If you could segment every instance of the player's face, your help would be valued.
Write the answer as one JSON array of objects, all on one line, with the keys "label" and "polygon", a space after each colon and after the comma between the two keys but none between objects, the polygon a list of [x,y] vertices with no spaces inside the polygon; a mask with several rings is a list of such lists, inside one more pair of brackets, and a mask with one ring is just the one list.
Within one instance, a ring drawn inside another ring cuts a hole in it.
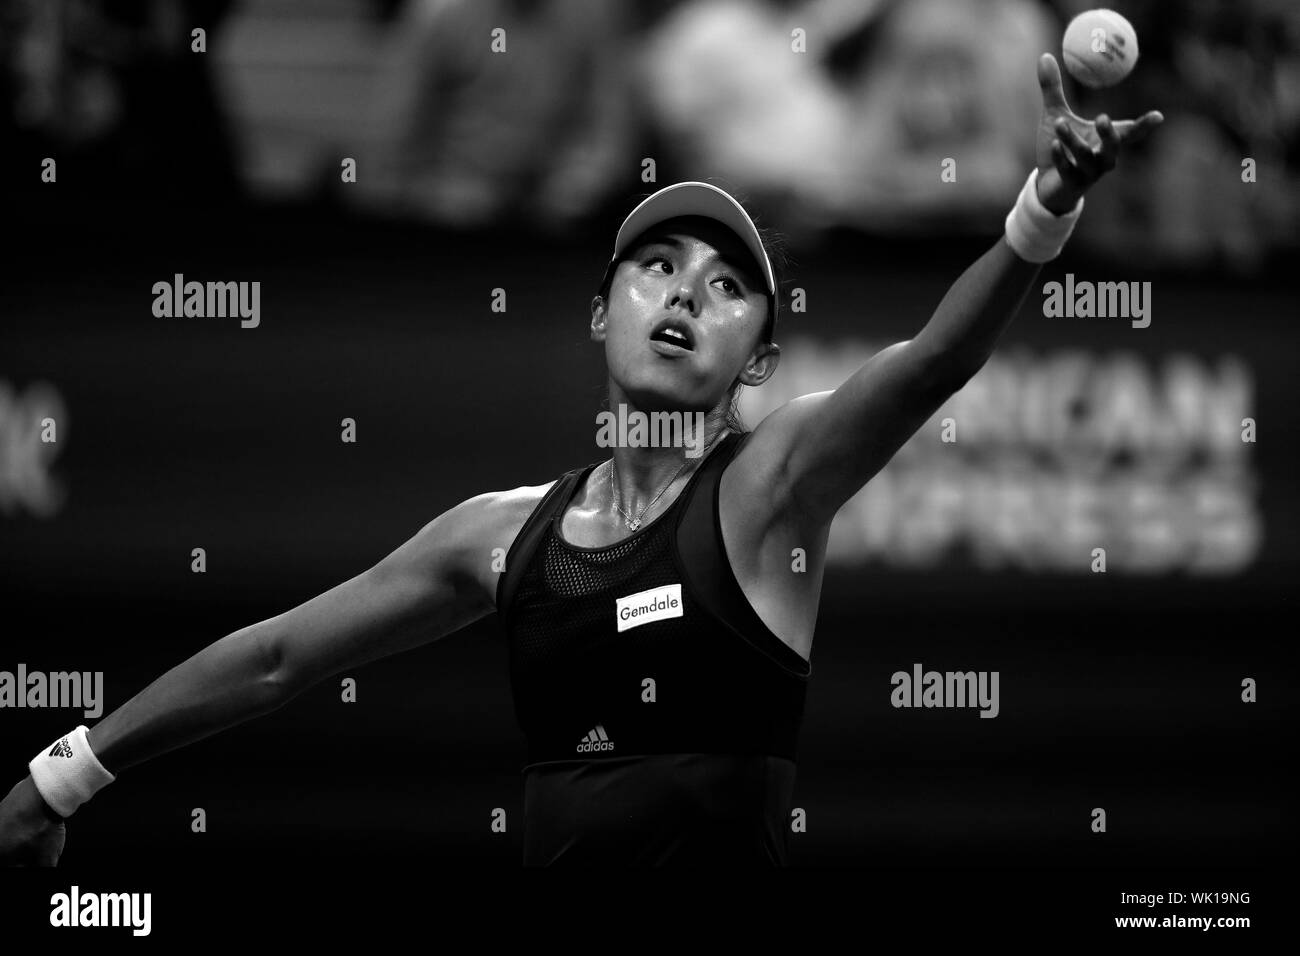
[{"label": "player's face", "polygon": [[687,217],[668,221],[638,240],[625,261],[619,263],[606,302],[593,311],[592,338],[605,343],[607,365],[613,385],[636,407],[643,410],[711,411],[720,401],[759,346],[768,308],[764,285],[745,246],[733,233],[711,220]]}]

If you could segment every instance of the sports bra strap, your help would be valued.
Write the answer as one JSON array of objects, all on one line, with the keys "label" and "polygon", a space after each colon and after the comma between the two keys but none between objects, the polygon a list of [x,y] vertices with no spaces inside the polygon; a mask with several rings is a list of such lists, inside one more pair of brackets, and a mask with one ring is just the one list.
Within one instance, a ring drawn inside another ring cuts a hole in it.
[{"label": "sports bra strap", "polygon": [[597,464],[593,464],[567,472],[554,482],[552,486],[524,523],[507,552],[505,569],[497,582],[496,607],[503,623],[508,624],[510,613],[522,574],[529,564],[557,509],[565,507],[572,496],[574,489]]}]

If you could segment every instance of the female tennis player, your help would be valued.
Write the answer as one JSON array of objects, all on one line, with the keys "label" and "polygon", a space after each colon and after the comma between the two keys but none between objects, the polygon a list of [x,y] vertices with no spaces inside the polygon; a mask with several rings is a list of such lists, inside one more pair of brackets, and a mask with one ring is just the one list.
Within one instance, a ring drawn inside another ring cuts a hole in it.
[{"label": "female tennis player", "polygon": [[[0,861],[54,866],[66,841],[64,819],[124,769],[274,709],[329,675],[436,640],[496,610],[507,633],[515,711],[526,738],[524,863],[532,864],[784,864],[796,757],[828,531],[832,518],[934,411],[982,366],[1038,274],[1039,264],[1058,255],[1082,209],[1082,194],[1115,164],[1119,151],[1162,121],[1155,111],[1135,121],[1083,120],[1067,108],[1056,60],[1044,54],[1038,68],[1044,104],[1034,169],[1007,219],[1005,234],[959,278],[915,338],[883,349],[837,389],[792,400],[745,433],[729,413],[739,385],[760,386],[777,368],[777,280],[761,237],[743,208],[724,192],[702,182],[671,185],[641,203],[621,226],[605,279],[591,306],[591,338],[605,347],[610,405],[634,412],[705,412],[702,455],[683,447],[615,447],[609,460],[570,472],[549,484],[475,496],[443,513],[374,567],[290,611],[227,635],[166,673],[90,729],[80,727],[42,748],[0,806]],[[493,570],[492,549],[511,541],[503,571]],[[806,556],[806,572],[791,571],[795,548]]]}]

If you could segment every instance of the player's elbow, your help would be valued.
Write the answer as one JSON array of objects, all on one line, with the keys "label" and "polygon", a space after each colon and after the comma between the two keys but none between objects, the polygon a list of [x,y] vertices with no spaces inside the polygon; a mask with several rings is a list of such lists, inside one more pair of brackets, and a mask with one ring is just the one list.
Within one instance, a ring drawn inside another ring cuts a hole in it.
[{"label": "player's elbow", "polygon": [[920,353],[917,360],[918,371],[916,378],[926,395],[941,402],[960,390],[977,374],[987,359],[987,355],[973,355],[957,350],[947,350],[932,354]]},{"label": "player's elbow", "polygon": [[945,369],[936,374],[930,384],[931,392],[941,403],[949,397],[962,389],[978,372],[982,364],[971,364],[955,364],[950,368]]},{"label": "player's elbow", "polygon": [[285,643],[277,626],[277,617],[252,626],[250,637],[256,661],[254,680],[258,693],[267,709],[273,709],[293,696],[299,688],[300,682],[291,669]]},{"label": "player's elbow", "polygon": [[950,349],[931,350],[924,341],[913,340],[890,347],[899,350],[901,360],[905,362],[913,393],[921,398],[925,404],[937,406],[963,387],[978,371],[983,361]]}]

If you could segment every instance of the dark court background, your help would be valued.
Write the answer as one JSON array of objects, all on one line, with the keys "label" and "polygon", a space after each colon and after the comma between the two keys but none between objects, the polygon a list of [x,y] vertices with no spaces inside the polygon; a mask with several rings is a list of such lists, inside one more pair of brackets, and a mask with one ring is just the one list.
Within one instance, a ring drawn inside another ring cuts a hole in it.
[{"label": "dark court background", "polygon": [[[964,267],[989,247],[1030,166],[1038,97],[1032,66],[1081,5],[1061,3],[881,4],[277,3],[4,4],[3,198],[10,237],[0,289],[0,669],[103,671],[106,714],[211,641],[301,603],[372,565],[447,508],[479,492],[540,483],[602,457],[593,436],[605,389],[603,354],[585,335],[589,309],[621,218],[642,195],[677,179],[711,179],[734,189],[787,238],[781,369],[767,388],[777,397],[836,385],[835,362],[914,335]],[[1077,236],[1041,279],[1151,282],[1152,321],[1044,317],[1037,287],[1006,336],[970,416],[956,406],[959,458],[944,459],[937,418],[843,517],[822,598],[795,795],[808,831],[790,836],[795,867],[1247,867],[1279,863],[1296,849],[1284,780],[1294,741],[1295,437],[1296,17],[1290,6],[1264,3],[1186,3],[1162,21],[1151,3],[1120,4],[1145,43],[1137,72],[1117,89],[1091,93],[1066,80],[1079,113],[1165,111],[1167,124],[1090,195]],[[502,635],[493,617],[439,642],[325,681],[276,712],[125,772],[71,819],[63,867],[114,859],[182,867],[361,863],[509,869],[521,860],[523,739],[514,722]],[[1000,672],[1000,713],[892,708],[890,674],[924,668]],[[260,326],[244,330],[236,318],[155,318],[151,286],[179,274],[197,281],[260,281]],[[1034,401],[1026,383],[1065,355],[1088,366],[1073,411],[1080,461],[1027,426],[997,430]],[[87,719],[75,710],[0,709],[0,764],[15,782],[39,746]],[[792,25],[806,22],[810,53],[784,65]],[[56,444],[35,442],[33,420],[57,417]],[[994,56],[982,30],[1020,38]],[[508,52],[491,60],[491,29],[506,28]],[[960,428],[983,413],[986,428],[963,446]],[[957,158],[957,182],[939,184],[942,158]],[[1088,569],[1096,546],[1109,548],[1106,574]],[[1025,389],[997,406],[993,380]],[[340,701],[343,676],[356,678],[357,702]],[[757,393],[746,397],[750,425],[766,410]],[[356,419],[357,442],[340,442],[342,418]],[[190,572],[194,547],[206,549],[207,573]],[[507,811],[508,832],[491,832],[493,808]],[[207,811],[206,834],[189,829],[195,807]],[[206,28],[206,52],[193,52],[192,28]],[[1244,157],[1257,160],[1257,181],[1242,182]],[[1256,441],[1240,442],[1243,417],[1256,422]],[[1245,678],[1258,682],[1258,702],[1242,702]],[[43,158],[57,160],[57,180],[42,182]],[[1090,829],[1095,807],[1107,812],[1105,834]]]}]

